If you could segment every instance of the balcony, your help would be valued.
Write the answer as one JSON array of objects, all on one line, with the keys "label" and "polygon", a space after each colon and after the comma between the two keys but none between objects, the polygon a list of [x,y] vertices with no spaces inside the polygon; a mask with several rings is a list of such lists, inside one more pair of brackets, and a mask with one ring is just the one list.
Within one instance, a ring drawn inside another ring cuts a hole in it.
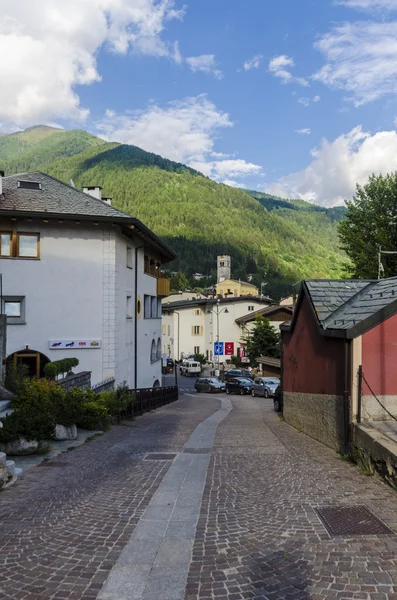
[{"label": "balcony", "polygon": [[157,296],[160,297],[165,297],[169,295],[170,293],[170,280],[166,278],[160,276],[157,280]]}]

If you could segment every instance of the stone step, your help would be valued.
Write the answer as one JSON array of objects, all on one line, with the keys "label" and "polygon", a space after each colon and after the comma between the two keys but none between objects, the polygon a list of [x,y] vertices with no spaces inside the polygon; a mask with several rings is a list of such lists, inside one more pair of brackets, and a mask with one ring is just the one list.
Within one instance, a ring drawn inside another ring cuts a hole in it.
[{"label": "stone step", "polygon": [[9,400],[0,400],[0,413],[4,411],[10,407],[11,401]]}]

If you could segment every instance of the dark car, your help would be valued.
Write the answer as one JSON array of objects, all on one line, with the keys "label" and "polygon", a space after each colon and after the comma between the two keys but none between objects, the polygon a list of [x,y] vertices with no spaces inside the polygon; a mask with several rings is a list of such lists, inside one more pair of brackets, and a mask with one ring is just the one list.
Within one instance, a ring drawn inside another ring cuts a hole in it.
[{"label": "dark car", "polygon": [[240,377],[235,377],[237,378],[232,378],[226,382],[226,394],[234,393],[238,393],[242,395],[251,393],[253,383],[251,379]]},{"label": "dark car", "polygon": [[225,392],[225,384],[218,379],[214,377],[209,378],[198,378],[196,381],[194,386],[197,392],[213,392],[211,393],[220,392]]},{"label": "dark car", "polygon": [[224,374],[224,378],[226,382],[227,381],[233,378],[240,377],[251,379],[251,374],[249,370],[241,369],[232,369],[228,371],[227,370]]},{"label": "dark car", "polygon": [[278,412],[283,412],[283,397],[281,385],[278,385],[278,386],[275,391],[274,396],[274,410]]}]

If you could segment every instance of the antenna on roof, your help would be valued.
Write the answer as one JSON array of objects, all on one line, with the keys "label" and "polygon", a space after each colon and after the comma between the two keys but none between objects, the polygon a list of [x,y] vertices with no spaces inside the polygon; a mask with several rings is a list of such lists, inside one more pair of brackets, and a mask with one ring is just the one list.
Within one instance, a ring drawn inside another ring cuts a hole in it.
[{"label": "antenna on roof", "polygon": [[70,184],[74,189],[76,187],[72,179],[70,179]]}]

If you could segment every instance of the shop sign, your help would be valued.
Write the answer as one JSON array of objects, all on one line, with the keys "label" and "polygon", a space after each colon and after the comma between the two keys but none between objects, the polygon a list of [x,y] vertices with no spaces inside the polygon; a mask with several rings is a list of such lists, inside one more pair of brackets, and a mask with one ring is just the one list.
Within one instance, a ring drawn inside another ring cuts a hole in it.
[{"label": "shop sign", "polygon": [[49,348],[53,350],[68,349],[74,349],[72,350],[81,349],[97,349],[101,348],[101,339],[94,339],[86,340],[77,338],[73,340],[49,340]]}]

